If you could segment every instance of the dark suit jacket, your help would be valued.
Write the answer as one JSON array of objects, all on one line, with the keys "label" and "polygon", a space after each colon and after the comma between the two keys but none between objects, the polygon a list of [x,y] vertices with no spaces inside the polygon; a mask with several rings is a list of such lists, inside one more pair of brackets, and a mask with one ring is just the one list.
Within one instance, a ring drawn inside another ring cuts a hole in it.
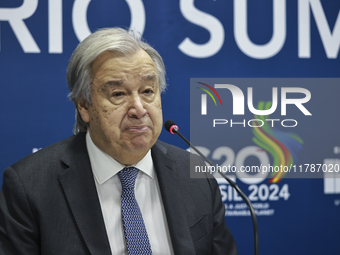
[{"label": "dark suit jacket", "polygon": [[[5,170],[0,197],[0,254],[21,255],[73,255],[80,254],[109,255],[111,252],[93,176],[85,141],[85,134],[81,133],[43,149],[21,160]],[[224,221],[224,209],[217,183],[214,179],[189,179],[189,153],[176,147],[158,141],[152,148],[152,156],[157,174],[167,219],[173,247],[175,254],[189,255],[194,254],[237,254],[236,246],[233,238]]]}]

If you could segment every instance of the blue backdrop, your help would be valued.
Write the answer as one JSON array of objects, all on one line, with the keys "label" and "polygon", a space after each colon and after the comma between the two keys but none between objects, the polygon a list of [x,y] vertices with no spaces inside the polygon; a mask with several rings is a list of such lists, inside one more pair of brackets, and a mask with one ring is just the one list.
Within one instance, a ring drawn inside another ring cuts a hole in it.
[{"label": "blue backdrop", "polygon": [[[339,78],[340,14],[340,0],[297,0],[293,1],[279,0],[182,0],[178,1],[106,0],[76,0],[72,1],[52,0],[47,1],[29,0],[1,0],[0,5],[0,90],[2,99],[0,103],[0,115],[2,126],[0,176],[5,168],[34,151],[72,135],[74,120],[74,105],[67,99],[68,90],[65,77],[67,63],[77,44],[89,34],[99,28],[117,26],[134,28],[142,33],[143,37],[160,52],[166,65],[169,88],[162,96],[164,120],[172,119],[178,124],[183,135],[190,137],[190,78],[286,78]],[[287,254],[340,254],[340,186],[339,179],[325,181],[321,179],[283,179],[272,187],[268,180],[251,184],[236,180],[240,187],[253,198],[253,202],[259,211],[267,212],[258,216],[260,240],[260,254],[282,255]],[[253,236],[250,216],[229,213],[236,207],[240,213],[244,207],[227,185],[221,182],[220,187],[226,207],[226,220],[237,242],[240,254],[253,254]],[[314,144],[302,148],[301,152],[311,151],[332,162],[339,160],[340,147],[338,131],[324,132],[319,125],[311,126],[304,131],[311,135],[303,138],[305,143],[312,140],[313,133],[323,133],[323,139],[330,141],[331,148]],[[186,149],[185,143],[163,130],[160,139]],[[331,123],[338,110],[339,104],[325,111],[324,124]],[[271,191],[278,189],[278,200],[265,195],[267,190]],[[236,153],[243,148],[236,144],[224,144]],[[240,141],[248,146],[255,145],[246,137],[240,137]],[[331,89],[324,93],[334,96],[339,91]],[[212,151],[216,148],[216,144],[203,145]],[[312,100],[317,100],[318,94],[312,94]]]}]

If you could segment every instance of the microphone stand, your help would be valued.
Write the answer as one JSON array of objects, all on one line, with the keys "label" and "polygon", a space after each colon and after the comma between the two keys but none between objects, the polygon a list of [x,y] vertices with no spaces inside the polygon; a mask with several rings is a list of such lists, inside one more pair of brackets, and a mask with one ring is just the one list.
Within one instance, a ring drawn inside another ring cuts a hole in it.
[{"label": "microphone stand", "polygon": [[[253,224],[254,238],[254,254],[256,255],[260,254],[258,252],[258,226],[255,211],[251,203],[248,198],[242,191],[235,182],[234,182],[226,176],[225,175],[221,173],[220,175],[232,186],[243,199],[249,208],[251,215]],[[176,126],[172,126],[171,132],[167,129],[170,133],[175,133],[178,135],[192,148],[207,162],[212,166],[216,167],[215,165],[194,146],[178,131],[178,127]]]}]

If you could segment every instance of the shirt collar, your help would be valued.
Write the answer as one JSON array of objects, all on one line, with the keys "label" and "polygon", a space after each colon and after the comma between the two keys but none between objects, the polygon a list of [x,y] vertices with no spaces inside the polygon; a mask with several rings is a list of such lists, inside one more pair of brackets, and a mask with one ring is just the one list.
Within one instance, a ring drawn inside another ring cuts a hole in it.
[{"label": "shirt collar", "polygon": [[[120,163],[105,153],[96,146],[93,142],[88,131],[86,137],[86,144],[90,160],[93,173],[99,185],[101,185],[115,175],[124,168],[129,166],[124,165]],[[154,167],[151,155],[151,151],[150,149],[142,160],[132,166],[137,168],[151,178],[154,179],[155,173]]]}]

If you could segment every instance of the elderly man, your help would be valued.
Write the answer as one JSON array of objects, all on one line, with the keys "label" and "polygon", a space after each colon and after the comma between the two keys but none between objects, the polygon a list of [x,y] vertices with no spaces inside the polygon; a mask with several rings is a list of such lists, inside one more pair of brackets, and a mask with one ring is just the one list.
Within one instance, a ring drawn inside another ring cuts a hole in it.
[{"label": "elderly man", "polygon": [[[165,73],[162,59],[152,47],[120,28],[98,30],[80,43],[70,59],[67,74],[71,100],[75,103],[77,109],[74,136],[43,149],[27,157],[5,170],[0,198],[0,254],[26,255],[43,254],[50,255],[73,254],[91,254],[95,255],[114,254],[237,254],[235,242],[224,221],[224,209],[217,183],[214,179],[189,179],[189,153],[157,140],[162,128],[162,111],[160,94],[165,88]],[[201,160],[197,157],[196,164],[202,164]]]}]

